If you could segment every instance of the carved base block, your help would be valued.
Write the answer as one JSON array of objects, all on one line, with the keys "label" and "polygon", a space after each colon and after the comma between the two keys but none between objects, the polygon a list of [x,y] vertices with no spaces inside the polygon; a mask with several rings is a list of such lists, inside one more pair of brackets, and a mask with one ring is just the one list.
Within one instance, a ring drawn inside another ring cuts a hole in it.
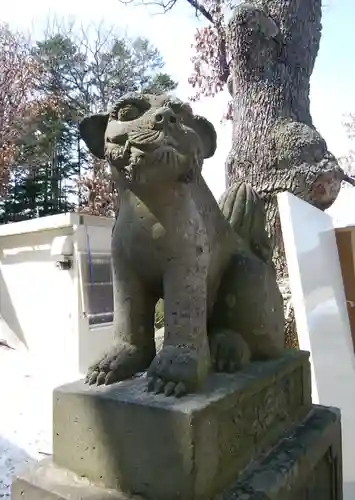
[{"label": "carved base block", "polygon": [[[337,500],[342,500],[341,428],[339,411],[333,409],[315,406],[306,419],[292,430],[284,435],[268,454],[262,455],[247,468],[237,479],[235,485],[219,494],[216,500]],[[129,500],[128,496],[118,491],[102,488],[66,470],[54,465],[50,460],[46,460],[31,466],[14,480],[12,488],[12,500]],[[169,474],[168,465],[162,470],[156,470],[156,476],[164,483],[164,475]],[[165,500],[172,498],[168,491]],[[175,484],[176,491],[179,491],[179,485]],[[148,500],[156,500],[154,496]]]},{"label": "carved base block", "polygon": [[293,432],[287,434],[281,439],[276,447],[258,459],[246,469],[234,486],[226,490],[216,499],[219,500],[343,500],[342,456],[341,443],[341,418],[339,409],[314,405],[313,410],[301,425],[297,426]]},{"label": "carved base block", "polygon": [[243,470],[253,459],[276,442],[283,433],[302,420],[311,409],[310,386],[310,371],[308,353],[288,353],[281,358],[268,362],[254,363],[246,370],[235,375],[211,374],[200,394],[189,395],[178,400],[146,392],[146,378],[131,380],[112,386],[90,387],[80,381],[57,388],[54,392],[54,416],[53,457],[54,463],[107,488],[130,492],[155,500],[191,500],[209,498],[229,485],[239,471]]}]

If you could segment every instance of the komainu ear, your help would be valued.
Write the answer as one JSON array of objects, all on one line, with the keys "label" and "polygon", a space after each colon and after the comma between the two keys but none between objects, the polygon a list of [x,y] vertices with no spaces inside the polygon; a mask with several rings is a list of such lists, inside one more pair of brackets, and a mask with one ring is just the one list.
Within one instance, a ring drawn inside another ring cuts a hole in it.
[{"label": "komainu ear", "polygon": [[92,154],[96,157],[100,159],[104,159],[105,143],[105,133],[107,126],[109,117],[109,113],[100,113],[87,116],[80,121],[79,125],[79,129],[80,135],[83,140]]},{"label": "komainu ear", "polygon": [[216,150],[217,144],[217,135],[214,126],[206,119],[196,114],[193,119],[191,126],[194,130],[200,137],[202,141],[204,148],[204,157],[205,159],[209,158],[213,156]]}]

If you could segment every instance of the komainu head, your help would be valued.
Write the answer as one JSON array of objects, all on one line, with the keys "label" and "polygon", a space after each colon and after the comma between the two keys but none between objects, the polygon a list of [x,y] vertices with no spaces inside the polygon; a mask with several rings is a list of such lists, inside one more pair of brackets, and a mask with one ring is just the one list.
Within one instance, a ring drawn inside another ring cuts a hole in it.
[{"label": "komainu head", "polygon": [[107,159],[121,181],[126,184],[153,184],[157,182],[172,181],[188,182],[201,172],[203,160],[212,156],[216,148],[216,133],[212,124],[202,117],[194,115],[189,105],[166,95],[133,94],[122,97],[113,107],[110,112],[87,116],[80,122],[80,135],[93,155],[101,159]]}]

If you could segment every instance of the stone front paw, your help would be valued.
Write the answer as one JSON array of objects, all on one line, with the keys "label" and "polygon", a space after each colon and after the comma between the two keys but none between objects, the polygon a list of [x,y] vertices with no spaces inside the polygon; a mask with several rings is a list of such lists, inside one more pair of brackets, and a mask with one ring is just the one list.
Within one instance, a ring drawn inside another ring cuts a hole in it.
[{"label": "stone front paw", "polygon": [[100,385],[108,385],[134,376],[136,373],[145,371],[153,359],[153,355],[149,355],[144,349],[138,349],[137,347],[127,343],[123,343],[114,347],[99,361],[91,366],[88,370],[85,382],[92,386],[93,384]]},{"label": "stone front paw", "polygon": [[212,363],[215,371],[231,373],[239,370],[246,366],[250,362],[251,354],[249,347],[241,335],[235,332],[228,330],[222,330],[211,333],[209,337]]},{"label": "stone front paw", "polygon": [[148,380],[148,391],[153,391],[156,393],[163,393],[167,396],[172,396],[179,397],[187,393],[196,391],[203,382],[207,374],[208,369],[208,365],[205,354],[187,347],[173,346],[166,346],[156,355],[147,372]]}]

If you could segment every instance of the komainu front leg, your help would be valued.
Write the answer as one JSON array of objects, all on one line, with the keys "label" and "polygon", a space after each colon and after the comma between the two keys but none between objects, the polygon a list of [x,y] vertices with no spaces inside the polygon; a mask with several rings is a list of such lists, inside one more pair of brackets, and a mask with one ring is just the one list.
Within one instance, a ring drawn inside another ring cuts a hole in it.
[{"label": "komainu front leg", "polygon": [[115,251],[113,257],[114,316],[115,341],[108,353],[89,368],[86,379],[89,384],[106,385],[132,377],[137,373],[145,371],[153,359],[155,354],[154,331],[154,310],[155,300],[147,292],[144,286],[130,269],[130,265],[123,252]]},{"label": "komainu front leg", "polygon": [[188,392],[195,392],[204,381],[210,366],[210,358],[206,327],[207,321],[207,308],[206,269],[197,257],[192,268],[185,265],[178,265],[175,260],[164,279],[164,295],[165,317],[164,344],[161,350],[154,359],[148,370],[148,389],[157,393],[164,392],[166,396],[173,395],[178,397]]}]

